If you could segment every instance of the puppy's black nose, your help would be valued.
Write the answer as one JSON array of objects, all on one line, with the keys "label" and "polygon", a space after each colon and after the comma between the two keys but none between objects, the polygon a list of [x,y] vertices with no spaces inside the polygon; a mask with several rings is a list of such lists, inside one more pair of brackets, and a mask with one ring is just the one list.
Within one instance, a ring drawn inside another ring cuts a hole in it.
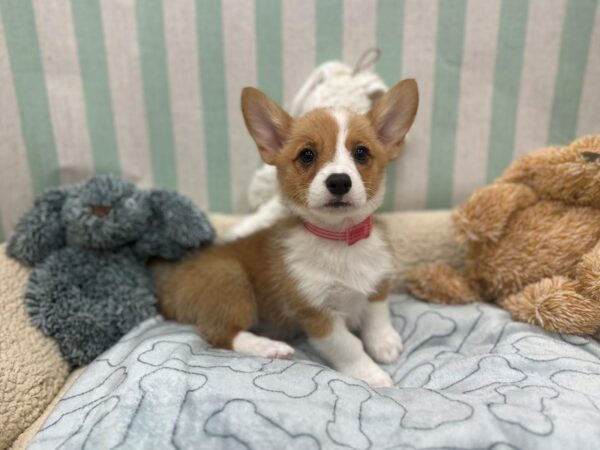
[{"label": "puppy's black nose", "polygon": [[350,177],[346,174],[339,173],[337,174],[330,174],[325,181],[326,186],[330,193],[337,196],[341,196],[345,194],[350,191],[352,184]]}]

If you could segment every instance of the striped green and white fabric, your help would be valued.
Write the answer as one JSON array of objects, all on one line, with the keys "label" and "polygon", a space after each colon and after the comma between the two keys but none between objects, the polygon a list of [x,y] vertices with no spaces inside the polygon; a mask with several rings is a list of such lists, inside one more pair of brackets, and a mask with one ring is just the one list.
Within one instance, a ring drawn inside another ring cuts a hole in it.
[{"label": "striped green and white fabric", "polygon": [[421,93],[420,110],[404,154],[389,171],[386,209],[445,208],[464,200],[470,192],[497,176],[515,157],[545,144],[564,144],[579,135],[600,131],[600,8],[595,0],[73,0],[0,0],[0,229],[6,237],[22,212],[29,207],[34,196],[49,186],[76,181],[95,173],[115,172],[131,178],[141,185],[177,189],[211,211],[238,212],[246,211],[246,191],[250,179],[260,160],[245,130],[239,108],[240,88],[255,85],[286,106],[315,65],[334,58],[353,64],[366,48],[378,45],[384,53],[375,68],[389,85],[407,76],[417,78]]}]

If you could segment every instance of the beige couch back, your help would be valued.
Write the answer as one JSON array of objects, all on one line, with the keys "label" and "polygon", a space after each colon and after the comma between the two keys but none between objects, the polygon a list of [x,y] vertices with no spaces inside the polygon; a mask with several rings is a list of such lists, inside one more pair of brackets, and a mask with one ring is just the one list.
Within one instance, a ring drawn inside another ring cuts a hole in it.
[{"label": "beige couch back", "polygon": [[564,144],[578,135],[600,131],[600,14],[597,0],[454,0],[188,0],[166,1],[103,0],[89,1],[8,0],[0,2],[0,231],[6,237],[23,211],[45,187],[79,180],[95,173],[117,172],[143,185],[177,189],[214,212],[246,212],[246,189],[259,158],[245,130],[239,110],[239,90],[246,85],[258,86],[287,107],[298,88],[318,63],[337,58],[353,64],[366,48],[377,45],[384,53],[375,68],[389,85],[405,77],[416,77],[420,86],[422,104],[404,154],[389,170],[386,210],[450,207],[499,174],[517,156],[546,144]]}]

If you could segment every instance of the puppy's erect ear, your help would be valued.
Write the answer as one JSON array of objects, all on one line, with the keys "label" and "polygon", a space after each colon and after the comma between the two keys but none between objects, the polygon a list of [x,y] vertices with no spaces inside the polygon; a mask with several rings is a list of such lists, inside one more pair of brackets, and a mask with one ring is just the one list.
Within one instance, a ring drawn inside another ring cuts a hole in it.
[{"label": "puppy's erect ear", "polygon": [[272,100],[258,89],[247,87],[242,90],[241,105],[246,127],[259,148],[262,159],[269,164],[273,164],[277,154],[284,144],[290,124],[292,120],[290,116]]},{"label": "puppy's erect ear", "polygon": [[396,158],[400,152],[402,142],[406,134],[412,125],[417,112],[419,99],[417,83],[414,79],[407,79],[398,83],[377,100],[367,115],[377,133],[378,138],[388,151],[390,160]]}]

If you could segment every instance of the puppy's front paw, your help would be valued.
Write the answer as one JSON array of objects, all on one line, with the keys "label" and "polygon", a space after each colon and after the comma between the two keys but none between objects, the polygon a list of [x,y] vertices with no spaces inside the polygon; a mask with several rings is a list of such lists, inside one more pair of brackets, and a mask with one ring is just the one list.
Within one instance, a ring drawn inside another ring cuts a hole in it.
[{"label": "puppy's front paw", "polygon": [[389,387],[393,386],[393,380],[385,371],[375,364],[371,362],[371,364],[360,364],[342,371],[346,374],[362,380],[369,384],[372,387]]},{"label": "puppy's front paw", "polygon": [[363,333],[362,338],[367,353],[376,361],[383,364],[388,364],[397,360],[403,348],[403,346],[401,338],[397,331],[390,326],[382,329],[374,330]]},{"label": "puppy's front paw", "polygon": [[390,387],[394,386],[393,381],[389,374],[384,371],[378,367],[376,371],[372,371],[365,376],[364,381],[368,383],[371,386],[376,388],[381,387]]},{"label": "puppy's front paw", "polygon": [[393,386],[393,381],[391,377],[365,354],[362,357],[343,367],[338,367],[339,371],[345,374],[364,381],[372,387],[389,387]]}]

